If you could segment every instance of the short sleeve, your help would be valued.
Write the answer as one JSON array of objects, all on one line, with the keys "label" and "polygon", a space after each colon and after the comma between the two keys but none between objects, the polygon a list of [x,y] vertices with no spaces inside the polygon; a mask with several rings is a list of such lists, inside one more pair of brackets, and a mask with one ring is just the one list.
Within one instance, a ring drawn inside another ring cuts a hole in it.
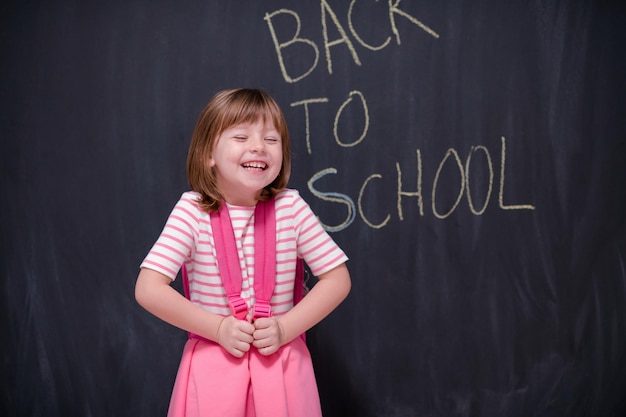
[{"label": "short sleeve", "polygon": [[189,258],[198,237],[200,211],[196,194],[192,192],[188,192],[183,194],[171,212],[161,233],[157,240],[141,264],[141,268],[148,268],[154,270],[163,274],[174,280],[184,261]]},{"label": "short sleeve", "polygon": [[293,201],[294,217],[296,232],[298,255],[304,259],[314,275],[318,276],[335,268],[348,260],[347,256],[326,231],[322,226],[318,219],[309,206],[297,192],[292,191],[296,193]]}]

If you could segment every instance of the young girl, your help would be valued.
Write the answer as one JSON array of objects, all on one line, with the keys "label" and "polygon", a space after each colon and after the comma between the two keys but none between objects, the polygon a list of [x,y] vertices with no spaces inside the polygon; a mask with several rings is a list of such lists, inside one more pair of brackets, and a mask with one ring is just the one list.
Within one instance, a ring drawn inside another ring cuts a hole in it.
[{"label": "young girl", "polygon": [[[310,208],[295,190],[286,188],[291,168],[290,141],[284,116],[275,101],[263,91],[251,89],[235,89],[217,93],[201,113],[193,133],[187,161],[188,180],[193,191],[184,193],[172,211],[160,236],[142,263],[135,290],[136,299],[141,306],[163,320],[189,332],[174,387],[168,415],[174,417],[202,416],[321,417],[321,408],[309,352],[301,335],[334,310],[349,293],[351,282],[346,265],[347,257],[323,229]],[[303,259],[319,280],[302,300],[294,305],[294,280],[298,258]],[[187,272],[188,298],[183,296],[170,285],[182,267]],[[265,228],[276,248],[267,248],[261,243],[266,237],[255,232]],[[256,205],[260,209],[270,205],[275,217],[258,214]],[[267,302],[263,302],[260,292],[267,291],[266,285],[271,285]],[[259,256],[268,249],[271,259],[266,263]]]}]

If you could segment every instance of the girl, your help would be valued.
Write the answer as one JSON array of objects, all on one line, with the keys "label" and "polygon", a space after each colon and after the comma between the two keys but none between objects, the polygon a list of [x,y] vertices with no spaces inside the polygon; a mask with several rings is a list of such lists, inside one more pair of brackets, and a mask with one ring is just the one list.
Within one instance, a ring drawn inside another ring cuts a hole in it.
[{"label": "girl", "polygon": [[[189,332],[175,383],[168,416],[209,416],[308,417],[321,416],[321,408],[309,352],[301,335],[334,310],[349,293],[351,282],[346,265],[347,257],[323,229],[310,208],[295,190],[286,188],[291,168],[290,141],[284,116],[275,101],[263,91],[252,89],[236,89],[218,92],[202,112],[195,127],[187,159],[187,175],[192,191],[183,194],[171,213],[161,234],[142,264],[134,293],[139,304],[162,320]],[[302,301],[294,305],[294,278],[298,258],[304,260],[319,280]],[[187,282],[188,299],[170,286],[182,266]],[[264,238],[272,243],[263,245]]]}]

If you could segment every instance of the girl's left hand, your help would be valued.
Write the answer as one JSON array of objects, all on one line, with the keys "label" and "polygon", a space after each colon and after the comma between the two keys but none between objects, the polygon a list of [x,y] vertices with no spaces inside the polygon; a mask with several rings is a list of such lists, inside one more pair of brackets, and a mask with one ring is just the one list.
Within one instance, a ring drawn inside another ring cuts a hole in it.
[{"label": "girl's left hand", "polygon": [[282,346],[283,336],[283,330],[278,319],[274,317],[270,317],[268,318],[259,318],[254,321],[255,330],[253,334],[254,341],[252,343],[263,356],[268,356],[274,353]]}]

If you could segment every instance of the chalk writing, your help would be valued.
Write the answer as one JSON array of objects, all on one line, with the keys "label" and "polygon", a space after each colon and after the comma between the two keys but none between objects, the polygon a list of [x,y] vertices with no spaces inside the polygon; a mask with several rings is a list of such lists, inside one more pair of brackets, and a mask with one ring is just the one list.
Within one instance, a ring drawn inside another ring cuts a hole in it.
[{"label": "chalk writing", "polygon": [[402,173],[399,162],[396,162],[397,182],[397,210],[399,219],[402,220],[404,219],[403,215],[402,204],[402,196],[414,196],[418,198],[417,202],[419,210],[420,215],[423,216],[424,214],[423,208],[422,185],[422,165],[421,152],[418,148],[416,152],[417,158],[417,189],[415,192],[411,192],[403,191],[402,186]]},{"label": "chalk writing", "polygon": [[[337,112],[334,121],[333,132],[336,142],[339,146],[346,147],[352,147],[358,145],[365,137],[367,133],[369,126],[369,114],[367,104],[364,95],[359,91],[355,90],[350,92],[347,100],[342,103]],[[338,130],[339,120],[342,113],[346,106],[352,102],[352,97],[356,95],[359,97],[361,101],[362,106],[364,115],[364,124],[362,133],[360,137],[356,140],[352,142],[347,143],[341,141],[339,137]]]},{"label": "chalk writing", "polygon": [[[434,176],[431,193],[431,211],[436,218],[443,219],[448,218],[458,207],[465,195],[467,199],[469,209],[472,214],[479,216],[485,213],[492,193],[494,173],[492,160],[488,148],[482,145],[472,146],[464,164],[458,151],[453,148],[449,148],[440,162]],[[337,231],[345,229],[352,224],[356,217],[356,212],[367,226],[374,229],[379,229],[388,225],[392,217],[388,213],[380,223],[374,223],[368,216],[362,202],[372,180],[376,179],[383,180],[384,176],[380,173],[371,174],[364,180],[360,188],[356,207],[352,198],[345,194],[319,190],[314,186],[315,182],[326,175],[339,173],[336,168],[328,168],[318,172],[311,177],[307,184],[309,189],[315,197],[330,203],[339,203],[347,207],[347,217],[338,225],[329,225],[320,220],[325,228],[330,231]],[[485,154],[485,160],[489,174],[487,181],[488,189],[481,208],[477,210],[474,205],[470,191],[470,170],[472,154],[479,151]],[[424,216],[424,209],[422,181],[422,169],[421,151],[417,148],[417,189],[413,191],[408,191],[403,188],[402,177],[402,171],[399,163],[396,163],[397,183],[397,212],[399,222],[406,218],[403,214],[403,199],[409,197],[416,197],[420,216]],[[444,210],[436,206],[437,193],[449,191],[441,188],[439,180],[441,171],[449,160],[458,170],[460,179],[454,202],[451,207]],[[501,143],[500,178],[498,201],[498,207],[503,210],[534,210],[536,206],[529,204],[507,205],[503,203],[505,183],[504,171],[506,158],[506,139],[502,136]]]},{"label": "chalk writing", "polygon": [[311,177],[307,184],[310,191],[317,197],[322,200],[330,202],[343,204],[347,206],[347,217],[343,222],[336,226],[332,226],[322,223],[325,229],[332,232],[336,232],[344,229],[350,225],[354,221],[356,213],[354,208],[355,206],[353,200],[347,195],[335,192],[322,192],[317,190],[313,185],[315,181],[324,176],[330,174],[336,174],[337,170],[334,168],[327,168],[317,173]]},{"label": "chalk writing", "polygon": [[[449,216],[456,208],[460,202],[463,194],[463,190],[465,182],[463,176],[463,168],[458,152],[453,148],[449,148],[444,157],[440,163],[435,176],[432,189],[432,210],[434,215],[439,218],[445,218]],[[436,195],[439,182],[439,177],[443,167],[450,155],[454,156],[454,160],[459,168],[461,176],[461,186],[457,197],[455,202],[448,212],[444,214],[439,213],[436,207]]]},{"label": "chalk writing", "polygon": [[[349,94],[348,98],[341,104],[335,115],[333,129],[333,133],[336,143],[342,147],[352,147],[361,143],[366,136],[369,128],[370,118],[367,103],[363,93],[357,90],[353,90]],[[339,136],[338,129],[341,116],[344,110],[353,100],[353,96],[357,96],[360,100],[362,107],[364,122],[362,133],[356,140],[349,142],[342,141]],[[320,98],[312,98],[294,102],[289,105],[292,107],[303,106],[305,114],[305,137],[307,153],[312,155],[312,151],[310,137],[310,123],[309,104],[318,103],[326,103],[330,100],[325,97]]]},{"label": "chalk writing", "polygon": [[365,180],[359,192],[358,200],[358,210],[362,220],[370,227],[374,229],[379,229],[385,226],[390,220],[391,216],[388,214],[382,222],[378,224],[375,224],[369,221],[367,217],[365,216],[362,203],[363,196],[366,188],[371,179],[378,178],[382,178],[382,174],[372,174]]},{"label": "chalk writing", "polygon": [[[485,145],[472,146],[464,159],[454,147],[447,149],[434,172],[430,194],[430,211],[435,218],[446,219],[456,211],[465,197],[469,211],[476,216],[484,215],[492,198],[495,174],[491,153]],[[320,20],[327,74],[333,74],[332,48],[345,47],[356,66],[362,65],[355,45],[359,45],[371,51],[378,51],[389,46],[394,38],[397,45],[401,45],[401,37],[395,19],[404,18],[434,38],[439,39],[440,35],[415,17],[400,8],[401,0],[386,0],[387,17],[391,33],[378,46],[367,43],[356,29],[353,16],[359,4],[356,0],[351,0],[347,13],[347,30],[328,0],[320,0]],[[315,41],[301,36],[302,23],[298,12],[284,8],[265,14],[264,18],[269,29],[283,79],[288,83],[295,83],[309,76],[319,64],[320,49]],[[329,231],[335,232],[345,229],[353,223],[357,216],[371,229],[380,229],[389,225],[393,218],[390,213],[368,213],[363,201],[382,201],[378,198],[366,198],[371,193],[376,193],[377,182],[388,189],[383,173],[378,172],[368,175],[361,184],[356,202],[347,194],[319,189],[316,182],[328,175],[338,175],[338,170],[332,166],[321,170],[312,175],[307,183],[308,188],[315,197],[329,204],[339,204],[344,207],[346,216],[336,224],[328,224],[321,218],[322,225]],[[332,133],[336,144],[343,148],[355,147],[365,142],[370,126],[370,112],[365,95],[357,89],[352,89],[345,100],[338,106],[334,117]],[[424,208],[422,151],[418,148],[416,152],[416,190],[404,189],[401,162],[395,162],[397,220],[401,222],[405,220],[403,204],[414,197],[420,218],[425,216]],[[290,107],[303,107],[304,117],[306,151],[310,155],[314,153],[310,130],[312,105],[330,103],[329,97],[314,97],[291,102]],[[498,207],[502,210],[534,210],[536,206],[529,204],[504,204],[506,150],[506,139],[502,137],[501,142],[498,199]],[[341,137],[339,127],[346,111],[352,116],[361,112],[361,117],[346,117],[353,122],[357,120],[361,122],[360,132],[353,137]],[[449,172],[450,166],[455,177],[458,172],[458,183],[449,184],[442,181],[442,172]],[[287,67],[285,56],[292,58],[297,55],[299,59],[292,61],[306,64],[298,71]],[[487,176],[472,176],[472,166],[482,162]],[[329,36],[329,26],[336,36],[333,40]],[[450,200],[442,197],[451,197],[452,204],[443,202]],[[482,158],[472,159],[475,154],[482,155]],[[482,196],[478,194],[478,190],[486,190]]]},{"label": "chalk writing", "polygon": [[[336,15],[326,1],[322,0],[321,3],[321,16],[322,32],[324,40],[324,44],[326,55],[328,73],[332,75],[332,61],[330,53],[330,47],[344,43],[345,43],[353,59],[357,65],[361,65],[360,61],[354,46],[347,35]],[[326,13],[330,16],[336,28],[341,36],[340,38],[333,41],[329,41],[328,36]]]},{"label": "chalk writing", "polygon": [[534,210],[535,206],[530,204],[514,205],[504,205],[503,201],[504,187],[504,181],[505,175],[504,175],[506,156],[506,143],[504,135],[501,139],[502,144],[501,149],[501,155],[500,178],[500,183],[499,194],[498,199],[500,208],[504,210]]},{"label": "chalk writing", "polygon": [[387,38],[381,45],[375,46],[371,45],[367,43],[363,40],[355,29],[353,23],[353,18],[352,18],[354,7],[356,0],[352,0],[350,4],[348,12],[348,26],[352,34],[359,44],[368,49],[374,51],[382,50],[388,45],[392,38],[389,35]]},{"label": "chalk writing", "polygon": [[300,105],[304,106],[305,116],[305,136],[306,146],[308,154],[312,153],[311,147],[310,136],[310,122],[309,109],[308,104],[315,103],[324,103],[328,102],[328,98],[314,98],[291,103],[291,107],[301,106]]},{"label": "chalk writing", "polygon": [[[301,37],[301,20],[299,15],[296,11],[284,8],[275,11],[266,13],[264,19],[267,23],[274,46],[283,79],[288,83],[294,83],[300,81],[308,76],[314,71],[318,64],[320,54],[318,45],[311,39]],[[320,20],[328,74],[333,74],[333,63],[331,53],[331,47],[345,45],[349,52],[352,59],[357,66],[362,65],[355,46],[338,17],[326,0],[320,0]],[[396,17],[399,16],[406,19],[437,40],[440,35],[428,26],[413,16],[399,8],[400,0],[387,0],[389,24],[397,44],[401,46],[401,39],[396,23]],[[287,68],[284,55],[284,51],[289,48],[290,52],[294,53],[292,48],[297,46],[307,46],[313,50],[313,58],[309,67],[300,74],[293,75]],[[357,43],[367,49],[375,51],[380,50],[388,46],[391,39],[390,35],[380,46],[373,46],[363,41],[362,37],[356,31],[352,17],[356,0],[352,0],[347,13],[348,28]],[[282,17],[290,17],[296,21],[295,30],[290,39],[285,40],[279,39],[276,20]],[[328,26],[329,20],[340,35],[337,39],[330,40],[328,34]]]},{"label": "chalk writing", "polygon": [[[487,207],[489,199],[491,195],[493,187],[493,180],[494,174],[493,167],[490,154],[487,148],[483,146],[472,146],[469,154],[466,160],[465,169],[465,184],[467,195],[468,204],[471,212],[476,215],[480,215],[483,214]],[[476,150],[480,150],[484,152],[487,160],[487,164],[489,171],[489,178],[488,183],[489,187],[487,192],[483,206],[480,210],[476,210],[474,206],[470,191],[470,162],[473,154]]]}]

